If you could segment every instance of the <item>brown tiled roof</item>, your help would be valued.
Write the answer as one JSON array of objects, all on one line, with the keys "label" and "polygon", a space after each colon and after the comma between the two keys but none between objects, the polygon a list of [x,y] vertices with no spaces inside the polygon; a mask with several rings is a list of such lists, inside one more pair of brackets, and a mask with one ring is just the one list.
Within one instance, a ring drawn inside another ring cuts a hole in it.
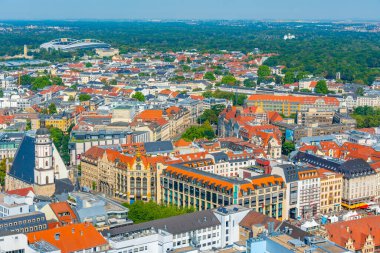
[{"label": "brown tiled roof", "polygon": [[279,226],[281,222],[277,220],[274,218],[270,217],[258,212],[252,211],[250,211],[242,220],[239,224],[241,226],[248,229],[252,229],[250,228],[254,225],[260,224],[263,225],[267,228],[268,228],[268,222],[274,222],[275,226],[275,228]]}]

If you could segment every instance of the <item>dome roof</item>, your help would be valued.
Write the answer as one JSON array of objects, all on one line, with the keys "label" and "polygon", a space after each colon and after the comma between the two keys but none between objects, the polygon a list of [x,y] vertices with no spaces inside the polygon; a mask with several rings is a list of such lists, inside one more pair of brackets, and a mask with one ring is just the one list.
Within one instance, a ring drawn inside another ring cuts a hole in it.
[{"label": "dome roof", "polygon": [[48,129],[46,128],[40,128],[36,131],[36,135],[49,135],[50,133]]}]

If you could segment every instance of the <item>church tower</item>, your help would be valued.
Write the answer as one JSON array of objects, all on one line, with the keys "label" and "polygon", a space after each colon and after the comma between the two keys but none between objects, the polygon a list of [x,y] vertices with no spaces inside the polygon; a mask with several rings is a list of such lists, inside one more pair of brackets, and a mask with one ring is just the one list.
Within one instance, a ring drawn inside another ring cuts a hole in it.
[{"label": "church tower", "polygon": [[35,144],[35,157],[34,180],[34,188],[37,195],[53,196],[55,189],[54,175],[53,156],[53,147],[51,138],[48,129],[45,128],[41,128],[36,131]]}]

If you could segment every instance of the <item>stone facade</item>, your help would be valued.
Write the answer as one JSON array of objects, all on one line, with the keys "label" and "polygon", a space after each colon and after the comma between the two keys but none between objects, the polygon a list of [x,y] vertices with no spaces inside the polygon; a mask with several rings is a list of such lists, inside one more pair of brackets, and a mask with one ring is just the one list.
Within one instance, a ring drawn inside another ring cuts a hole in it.
[{"label": "stone facade", "polygon": [[82,174],[81,181],[81,185],[95,191],[103,193],[110,197],[117,199],[124,202],[132,203],[137,200],[141,200],[146,201],[153,200],[159,203],[161,200],[160,173],[164,167],[160,161],[162,157],[146,157],[138,154],[134,157],[121,154],[118,151],[102,149],[98,147],[93,147],[82,156],[81,161],[81,168]]},{"label": "stone facade", "polygon": [[31,187],[33,187],[33,185],[20,180],[7,174],[5,177],[5,191],[9,191],[19,189]]}]

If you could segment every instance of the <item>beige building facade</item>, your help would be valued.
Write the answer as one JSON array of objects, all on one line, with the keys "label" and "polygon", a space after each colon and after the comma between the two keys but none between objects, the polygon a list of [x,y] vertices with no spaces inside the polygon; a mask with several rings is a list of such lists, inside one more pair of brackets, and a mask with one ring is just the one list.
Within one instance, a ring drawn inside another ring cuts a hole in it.
[{"label": "beige building facade", "polygon": [[118,151],[93,147],[81,156],[81,168],[82,174],[81,181],[81,185],[95,191],[103,193],[108,196],[124,202],[131,203],[138,200],[148,201],[153,200],[157,202],[161,202],[160,185],[160,174],[164,166],[162,163],[162,157],[146,157],[139,154],[133,157],[118,153]]},{"label": "beige building facade", "polygon": [[323,169],[319,169],[318,171],[320,178],[321,191],[320,192],[320,210],[321,214],[328,214],[333,211],[337,212],[341,210],[341,206],[343,186],[343,175],[339,174]]}]

